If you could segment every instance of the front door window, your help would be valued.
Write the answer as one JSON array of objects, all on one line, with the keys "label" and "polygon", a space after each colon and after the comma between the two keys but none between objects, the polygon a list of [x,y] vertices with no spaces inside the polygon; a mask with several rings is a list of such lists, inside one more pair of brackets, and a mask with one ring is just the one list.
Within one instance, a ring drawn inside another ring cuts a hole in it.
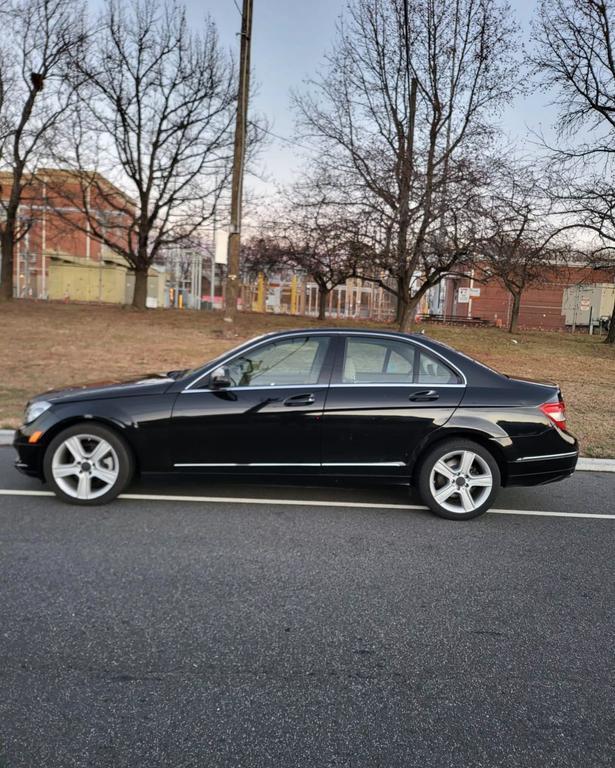
[{"label": "front door window", "polygon": [[236,387],[278,387],[317,384],[319,380],[329,343],[330,337],[315,336],[292,338],[270,343],[244,353],[230,362],[227,367],[232,385]]}]

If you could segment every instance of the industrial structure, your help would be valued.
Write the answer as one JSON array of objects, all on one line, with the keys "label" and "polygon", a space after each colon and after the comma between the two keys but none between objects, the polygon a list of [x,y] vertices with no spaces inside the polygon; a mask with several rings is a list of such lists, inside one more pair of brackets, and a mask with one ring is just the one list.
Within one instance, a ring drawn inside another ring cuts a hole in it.
[{"label": "industrial structure", "polygon": [[[269,312],[317,317],[319,308],[319,288],[310,276],[304,273],[281,272],[267,277],[261,273],[255,279],[244,281],[241,297],[244,306],[258,312]],[[396,311],[395,296],[373,282],[357,278],[351,278],[330,290],[326,299],[326,316],[330,318],[356,318],[371,319],[385,322],[394,320]]]}]

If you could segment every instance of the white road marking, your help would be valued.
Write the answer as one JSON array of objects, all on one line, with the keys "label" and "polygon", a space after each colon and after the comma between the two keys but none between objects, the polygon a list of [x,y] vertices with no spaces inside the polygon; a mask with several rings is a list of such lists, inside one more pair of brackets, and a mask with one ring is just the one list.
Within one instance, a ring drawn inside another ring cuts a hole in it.
[{"label": "white road marking", "polygon": [[[185,502],[249,504],[291,506],[320,506],[325,507],[406,510],[419,510],[428,511],[427,507],[419,505],[408,505],[385,503],[354,502],[330,500],[265,499],[261,498],[198,496],[154,494],[120,494],[119,499],[139,501],[162,501]],[[593,519],[615,519],[615,514],[563,512],[554,511],[507,509],[490,509],[487,514],[496,514],[536,516]],[[0,496],[54,496],[53,492],[15,489],[0,489]]]},{"label": "white road marking", "polygon": [[42,491],[26,490],[0,489],[0,495],[13,496],[54,496],[53,492],[46,491]]},{"label": "white road marking", "polygon": [[611,519],[615,520],[615,515],[596,513],[584,513],[545,511],[515,510],[503,509],[493,509],[488,510],[488,514],[497,514],[520,515],[554,517],[577,518],[598,519]]}]

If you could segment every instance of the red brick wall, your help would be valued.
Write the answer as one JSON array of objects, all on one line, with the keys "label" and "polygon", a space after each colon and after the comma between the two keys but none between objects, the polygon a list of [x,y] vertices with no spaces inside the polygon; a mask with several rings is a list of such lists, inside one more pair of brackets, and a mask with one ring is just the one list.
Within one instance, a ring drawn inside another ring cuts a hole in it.
[{"label": "red brick wall", "polygon": [[[566,328],[562,312],[562,301],[565,288],[581,283],[608,283],[613,281],[613,276],[607,272],[580,267],[567,267],[546,271],[542,284],[528,288],[522,296],[519,323],[520,327],[555,330]],[[447,290],[446,313],[459,316],[469,316],[485,320],[492,324],[508,325],[513,298],[496,278],[483,283],[475,280],[473,286],[481,290],[481,295],[472,299],[470,307],[467,303],[458,304],[456,300],[458,287],[470,286],[470,279],[466,277],[455,280],[448,279]]]},{"label": "red brick wall", "polygon": [[[77,180],[71,180],[70,174],[62,172],[50,172],[55,174],[53,183],[45,184],[38,180],[25,188],[20,215],[31,215],[34,220],[26,236],[16,246],[14,272],[15,285],[19,296],[44,297],[44,284],[49,270],[49,256],[54,252],[97,262],[101,260],[102,244],[85,230],[87,221],[84,213],[77,210],[60,215],[55,208],[78,208],[80,197],[80,188]],[[115,207],[123,204],[118,190],[117,194],[111,191],[113,206],[103,199],[97,199],[94,191],[90,203],[94,209],[110,211],[110,221],[120,221],[114,215]],[[11,177],[6,173],[0,173],[1,194],[6,197],[10,192]],[[121,245],[123,232],[115,240]],[[43,247],[48,257],[43,261]]]}]

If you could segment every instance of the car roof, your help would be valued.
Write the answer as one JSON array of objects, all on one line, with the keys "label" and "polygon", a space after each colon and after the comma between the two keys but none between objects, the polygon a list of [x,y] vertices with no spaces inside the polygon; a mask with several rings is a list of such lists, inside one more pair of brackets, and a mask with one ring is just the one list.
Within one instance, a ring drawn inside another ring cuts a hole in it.
[{"label": "car roof", "polygon": [[356,327],[341,327],[299,327],[295,329],[287,329],[279,331],[274,331],[264,334],[257,338],[264,339],[272,339],[304,334],[309,335],[317,333],[320,334],[353,335],[357,334],[364,335],[378,335],[406,341],[413,340],[434,348],[447,348],[447,345],[441,343],[427,336],[424,332],[420,333],[406,333],[393,330],[376,328]]},{"label": "car roof", "polygon": [[299,327],[295,329],[287,329],[279,331],[272,331],[263,335],[263,338],[300,334],[326,333],[333,334],[373,334],[384,335],[406,339],[413,338],[419,340],[424,338],[424,334],[408,333],[386,329],[363,327],[341,327]]}]

